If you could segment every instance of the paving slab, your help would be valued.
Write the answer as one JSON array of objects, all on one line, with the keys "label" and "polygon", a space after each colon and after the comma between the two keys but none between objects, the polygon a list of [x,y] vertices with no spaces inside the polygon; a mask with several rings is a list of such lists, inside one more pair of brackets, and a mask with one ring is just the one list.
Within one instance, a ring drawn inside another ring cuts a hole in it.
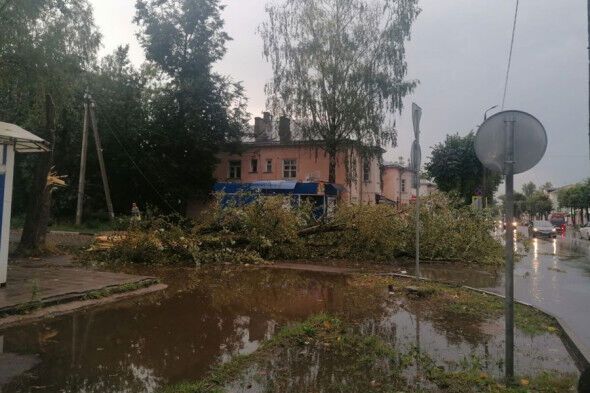
[{"label": "paving slab", "polygon": [[0,288],[0,312],[5,312],[21,305],[34,301],[39,301],[44,305],[48,305],[77,300],[84,296],[87,292],[101,290],[106,288],[119,286],[127,284],[138,284],[143,282],[156,281],[153,277],[132,275],[121,273],[99,271],[77,267],[72,267],[48,264],[42,261],[37,264],[33,262],[9,264],[7,283],[6,287]]}]

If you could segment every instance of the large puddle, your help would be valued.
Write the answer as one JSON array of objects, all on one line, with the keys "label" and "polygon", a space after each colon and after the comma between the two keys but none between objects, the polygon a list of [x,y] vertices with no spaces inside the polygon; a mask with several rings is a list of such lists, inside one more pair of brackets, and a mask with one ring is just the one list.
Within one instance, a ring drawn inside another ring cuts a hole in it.
[{"label": "large puddle", "polygon": [[[204,377],[213,364],[229,360],[233,355],[251,353],[280,327],[292,321],[301,321],[310,315],[325,311],[356,322],[361,331],[381,336],[401,350],[419,349],[439,363],[452,369],[467,359],[476,359],[486,371],[494,375],[501,375],[503,351],[503,333],[501,320],[474,325],[421,310],[418,304],[388,295],[387,288],[368,289],[350,285],[350,276],[312,272],[253,269],[201,273],[188,270],[157,271],[170,286],[165,292],[101,308],[97,308],[44,322],[0,331],[0,380],[1,392],[152,392],[165,384]],[[577,370],[560,339],[552,334],[530,335],[516,331],[516,373],[533,375],[546,369],[575,374]],[[284,366],[298,383],[285,390],[267,382],[264,386],[235,386],[234,391],[252,391],[268,389],[272,391],[302,391],[322,385],[322,378],[334,378],[339,367],[319,356],[308,359],[283,359]]]}]

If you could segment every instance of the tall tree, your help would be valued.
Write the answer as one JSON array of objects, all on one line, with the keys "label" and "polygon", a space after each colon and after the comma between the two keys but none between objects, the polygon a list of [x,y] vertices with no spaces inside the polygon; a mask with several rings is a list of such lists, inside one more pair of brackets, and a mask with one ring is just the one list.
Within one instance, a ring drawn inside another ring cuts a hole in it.
[{"label": "tall tree", "polygon": [[272,65],[274,76],[266,89],[273,112],[290,116],[300,127],[304,138],[321,141],[329,157],[329,182],[335,182],[336,154],[348,144],[348,139],[355,139],[366,145],[380,146],[388,142],[394,143],[396,134],[393,125],[386,125],[397,111],[401,111],[403,98],[413,90],[417,82],[406,79],[405,42],[410,36],[411,25],[419,13],[416,0],[286,0],[266,6],[268,18],[260,29],[264,44],[264,56]]},{"label": "tall tree", "polygon": [[546,192],[554,188],[551,182],[545,182],[540,188],[540,190]]},{"label": "tall tree", "polygon": [[146,158],[146,165],[154,169],[150,174],[160,197],[164,199],[168,207],[181,211],[189,199],[207,196],[213,182],[212,173],[216,160],[215,155],[222,143],[239,139],[248,119],[241,85],[212,72],[212,65],[223,57],[226,51],[226,42],[231,38],[223,31],[224,23],[220,15],[223,9],[218,0],[137,0],[135,21],[141,29],[140,41],[146,53],[146,58],[161,74],[163,82],[156,84],[150,95],[148,113],[150,120],[149,130],[142,145],[142,153]]},{"label": "tall tree", "polygon": [[[123,213],[129,214],[132,201],[151,201],[153,192],[142,176],[139,169],[149,173],[149,169],[143,166],[140,146],[148,124],[144,93],[147,79],[140,71],[134,68],[129,59],[127,46],[122,46],[103,58],[86,76],[86,84],[81,86],[76,96],[79,100],[64,113],[63,120],[64,125],[74,130],[59,138],[57,149],[61,153],[56,159],[56,165],[62,175],[67,175],[69,187],[59,189],[56,193],[56,206],[58,213],[72,217],[76,202],[77,181],[79,174],[80,156],[80,135],[82,130],[83,96],[87,89],[96,103],[96,116],[106,163],[114,209],[117,214]],[[89,141],[86,177],[85,208],[84,218],[107,218],[106,206],[93,137]],[[140,166],[138,170],[134,163]]]},{"label": "tall tree", "polygon": [[531,195],[527,197],[526,204],[526,209],[529,214],[533,217],[542,217],[546,218],[551,212],[553,208],[553,204],[549,198],[544,192],[540,191],[534,191]]},{"label": "tall tree", "polygon": [[[55,135],[62,135],[57,129],[63,118],[63,111],[72,104],[78,86],[94,61],[100,40],[92,15],[92,10],[87,0],[24,0],[4,2],[0,11],[0,94],[0,120],[18,124],[55,143]],[[49,155],[37,155],[24,158],[18,157],[16,178],[18,186],[15,192],[15,208],[23,208],[28,205],[26,220],[20,247],[21,251],[34,251],[43,248],[44,237],[49,218],[50,192],[47,180],[54,156],[62,154],[53,147]]]},{"label": "tall tree", "polygon": [[536,185],[532,182],[527,182],[529,183],[525,183],[522,187],[522,191],[523,193],[527,198],[532,196],[536,191],[537,190]]},{"label": "tall tree", "polygon": [[434,146],[431,157],[425,166],[426,174],[434,180],[440,190],[447,192],[455,191],[464,199],[465,203],[471,203],[472,196],[479,190],[483,190],[485,188],[488,200],[493,200],[493,195],[501,182],[502,178],[501,174],[497,173],[488,173],[486,177],[486,186],[483,188],[483,168],[476,155],[474,142],[476,137],[472,131],[463,138],[457,134],[447,136],[445,141]]}]

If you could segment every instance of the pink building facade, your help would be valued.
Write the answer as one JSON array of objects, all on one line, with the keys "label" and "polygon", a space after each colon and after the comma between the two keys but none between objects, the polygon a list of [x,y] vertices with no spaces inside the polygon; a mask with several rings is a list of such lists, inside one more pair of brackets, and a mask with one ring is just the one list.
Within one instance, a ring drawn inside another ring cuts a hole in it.
[{"label": "pink building facade", "polygon": [[[317,181],[328,182],[329,174],[329,160],[328,153],[316,142],[290,141],[257,141],[259,142],[244,143],[242,152],[238,154],[222,153],[217,156],[219,161],[214,173],[214,178],[219,182],[247,182],[276,180],[311,181]],[[375,203],[381,191],[381,180],[378,156],[368,159],[362,159],[357,148],[352,146],[338,153],[336,159],[336,184],[342,187],[341,199],[353,203]]]},{"label": "pink building facade", "polygon": [[395,163],[393,164],[385,164],[382,168],[382,195],[386,198],[400,205],[404,205],[409,204],[416,195],[416,190],[413,186],[414,171],[403,165]]},{"label": "pink building facade", "polygon": [[[255,117],[254,142],[243,142],[239,153],[223,152],[217,155],[218,163],[214,172],[214,177],[218,183],[233,182],[249,183],[259,181],[273,181],[286,180],[302,182],[329,182],[329,156],[320,141],[310,141],[292,140],[291,121],[285,117],[280,118],[278,124],[278,134],[274,133],[272,116],[265,111],[264,117]],[[368,159],[362,157],[357,141],[350,141],[336,156],[336,177],[335,182],[341,191],[340,200],[345,202],[371,204],[381,201],[403,205],[410,203],[416,195],[416,191],[413,187],[414,172],[405,165],[398,163],[381,165],[381,158],[384,151],[378,147]],[[425,182],[421,190],[425,196],[433,192],[432,183]]]}]

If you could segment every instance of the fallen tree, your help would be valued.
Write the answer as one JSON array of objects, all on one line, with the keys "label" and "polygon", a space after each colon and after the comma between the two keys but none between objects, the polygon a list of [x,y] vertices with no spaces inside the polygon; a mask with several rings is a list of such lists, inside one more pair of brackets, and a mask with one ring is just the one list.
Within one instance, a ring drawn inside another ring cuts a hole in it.
[{"label": "fallen tree", "polygon": [[[149,263],[199,263],[232,262],[253,263],[269,260],[336,258],[372,262],[390,262],[397,258],[412,257],[414,250],[414,207],[410,206],[403,210],[384,205],[342,205],[337,208],[333,217],[319,225],[312,217],[311,206],[290,207],[283,197],[262,197],[245,206],[225,206],[219,201],[213,204],[195,224],[165,217],[152,218],[134,224],[107,247],[95,247],[85,257],[109,261]],[[422,256],[424,260],[453,261],[487,265],[502,263],[502,248],[492,235],[493,219],[485,212],[477,211],[454,202],[443,194],[429,196],[421,206],[422,236]]]}]

